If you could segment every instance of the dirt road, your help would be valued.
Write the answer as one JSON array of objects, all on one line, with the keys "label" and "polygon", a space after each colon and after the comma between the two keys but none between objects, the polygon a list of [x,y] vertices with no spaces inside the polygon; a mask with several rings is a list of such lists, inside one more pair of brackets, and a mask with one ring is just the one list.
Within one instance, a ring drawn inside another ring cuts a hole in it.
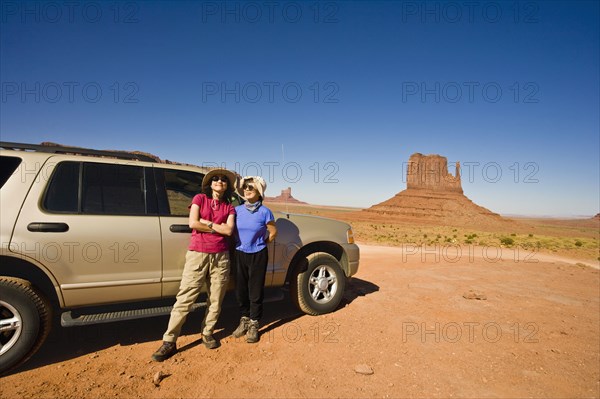
[{"label": "dirt road", "polygon": [[[298,314],[286,300],[267,304],[260,343],[251,345],[230,336],[237,323],[237,311],[230,298],[219,322],[216,337],[221,340],[221,348],[209,352],[200,342],[200,314],[192,314],[178,343],[181,352],[163,363],[150,362],[150,355],[159,345],[167,317],[70,329],[56,328],[42,350],[23,367],[0,380],[0,398],[49,398],[142,397],[146,398],[233,397],[473,397],[575,397],[596,398],[600,396],[600,283],[598,270],[561,259],[540,259],[536,262],[516,262],[509,256],[494,261],[484,256],[454,256],[403,252],[397,248],[362,246],[360,271],[350,284],[342,306],[332,314],[314,317]],[[168,376],[156,387],[152,377],[160,371]]]}]

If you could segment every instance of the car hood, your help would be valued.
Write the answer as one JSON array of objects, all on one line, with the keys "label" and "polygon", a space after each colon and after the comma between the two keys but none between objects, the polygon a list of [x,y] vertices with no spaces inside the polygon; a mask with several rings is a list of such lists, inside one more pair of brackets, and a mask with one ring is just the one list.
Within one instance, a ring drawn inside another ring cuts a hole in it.
[{"label": "car hood", "polygon": [[300,241],[304,244],[317,241],[332,241],[341,244],[347,244],[347,231],[352,227],[348,224],[337,220],[317,216],[280,212],[273,212],[278,230],[278,235],[283,238],[284,236],[289,240],[293,238],[300,238]]}]

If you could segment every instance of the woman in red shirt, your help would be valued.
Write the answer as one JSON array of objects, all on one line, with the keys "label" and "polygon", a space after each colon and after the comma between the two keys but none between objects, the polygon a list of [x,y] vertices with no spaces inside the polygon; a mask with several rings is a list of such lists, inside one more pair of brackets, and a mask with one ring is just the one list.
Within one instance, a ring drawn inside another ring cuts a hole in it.
[{"label": "woman in red shirt", "polygon": [[236,177],[232,172],[222,169],[215,169],[206,174],[202,181],[203,193],[195,196],[190,206],[189,227],[193,230],[186,258],[179,291],[171,313],[167,330],[163,336],[163,345],[151,356],[154,361],[164,361],[177,352],[176,341],[189,312],[200,293],[203,284],[209,279],[206,314],[202,324],[202,339],[205,346],[211,350],[219,346],[212,334],[219,315],[224,295],[226,291],[230,270],[229,247],[229,238],[234,230],[235,210],[230,201],[235,185]]}]

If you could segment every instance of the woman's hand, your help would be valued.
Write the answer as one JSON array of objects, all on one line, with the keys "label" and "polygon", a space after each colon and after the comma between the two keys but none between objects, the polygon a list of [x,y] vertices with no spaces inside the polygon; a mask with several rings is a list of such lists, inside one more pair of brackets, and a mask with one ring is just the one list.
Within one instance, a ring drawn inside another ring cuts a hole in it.
[{"label": "woman's hand", "polygon": [[272,221],[266,224],[267,231],[267,234],[266,243],[270,243],[274,241],[277,235],[277,229],[274,222]]},{"label": "woman's hand", "polygon": [[235,224],[235,216],[233,215],[229,215],[226,223],[216,224],[212,225],[212,230],[216,232],[217,233],[227,236],[231,236],[233,232]]}]

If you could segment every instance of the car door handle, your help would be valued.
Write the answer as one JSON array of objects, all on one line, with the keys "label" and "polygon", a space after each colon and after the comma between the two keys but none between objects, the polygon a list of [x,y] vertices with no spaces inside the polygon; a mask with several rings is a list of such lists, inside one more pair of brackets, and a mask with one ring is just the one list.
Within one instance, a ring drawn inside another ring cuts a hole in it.
[{"label": "car door handle", "polygon": [[69,228],[68,224],[59,222],[33,222],[28,224],[27,229],[31,232],[68,232]]},{"label": "car door handle", "polygon": [[174,233],[188,233],[188,234],[192,232],[192,230],[189,226],[189,225],[178,224],[174,224],[170,226],[170,231]]}]

